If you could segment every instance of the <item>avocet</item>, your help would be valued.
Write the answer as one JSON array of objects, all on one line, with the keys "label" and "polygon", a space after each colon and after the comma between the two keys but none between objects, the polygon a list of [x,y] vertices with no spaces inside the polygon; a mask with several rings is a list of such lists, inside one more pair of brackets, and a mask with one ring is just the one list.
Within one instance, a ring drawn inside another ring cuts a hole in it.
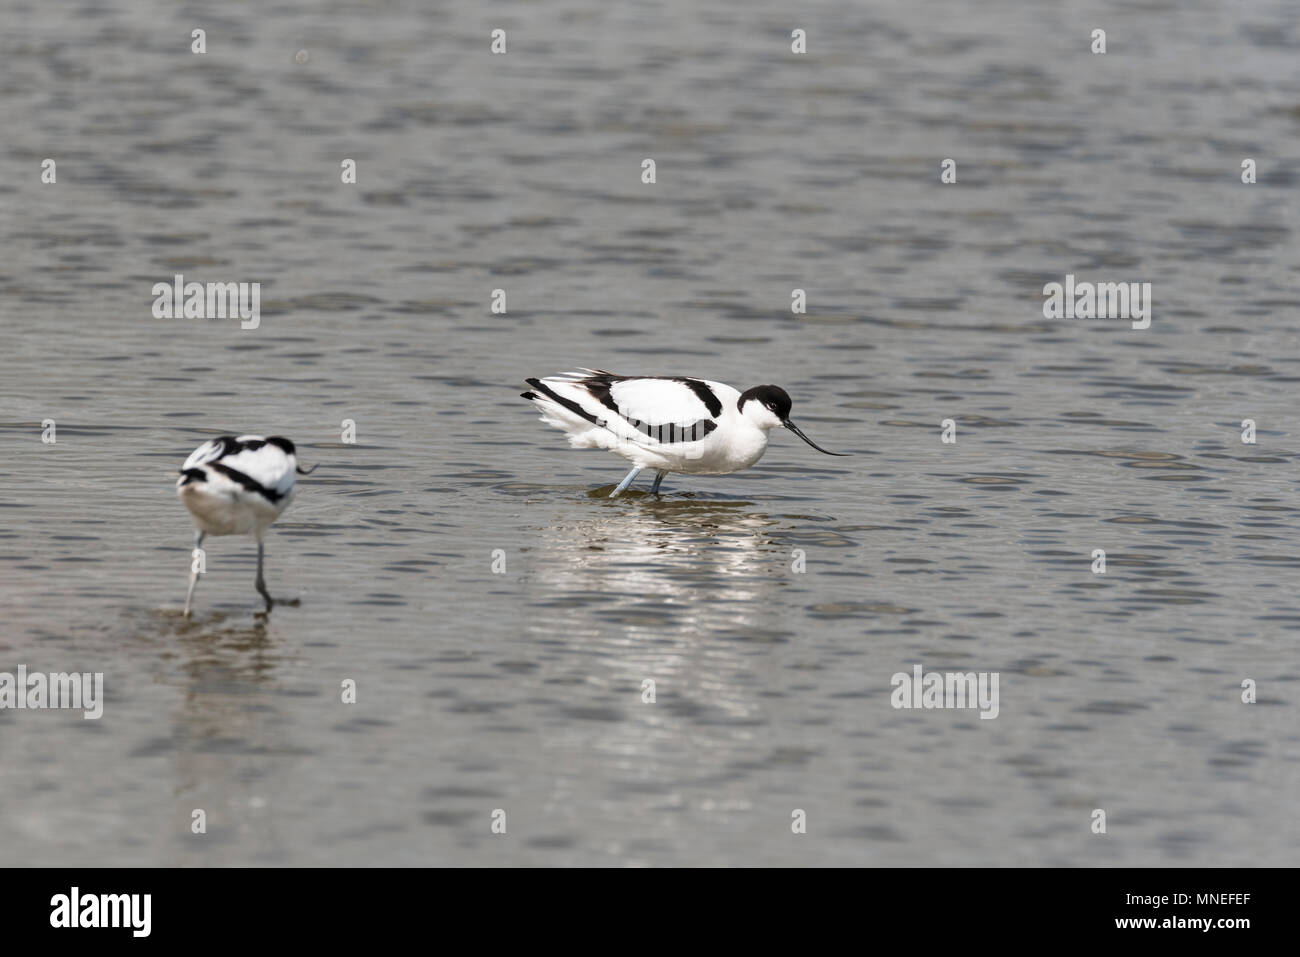
[{"label": "avocet", "polygon": [[[270,610],[274,602],[264,581],[264,532],[287,507],[294,496],[296,475],[311,472],[298,467],[294,443],[280,436],[224,435],[201,444],[187,459],[181,469],[177,485],[178,495],[191,514],[196,527],[195,550],[199,549],[206,535],[218,536],[252,534],[258,545],[256,588]],[[188,617],[199,574],[198,563],[192,563],[184,614]]]},{"label": "avocet", "polygon": [[610,494],[611,499],[623,492],[643,469],[652,468],[657,472],[651,491],[655,495],[668,472],[692,474],[730,474],[753,466],[764,454],[771,429],[782,426],[825,455],[846,455],[821,448],[790,421],[791,399],[783,388],[773,385],[759,385],[742,393],[727,384],[688,377],[622,376],[600,370],[581,369],[559,376],[525,379],[532,390],[521,394],[539,409],[543,421],[567,433],[571,447],[607,449],[631,461],[634,467]]}]

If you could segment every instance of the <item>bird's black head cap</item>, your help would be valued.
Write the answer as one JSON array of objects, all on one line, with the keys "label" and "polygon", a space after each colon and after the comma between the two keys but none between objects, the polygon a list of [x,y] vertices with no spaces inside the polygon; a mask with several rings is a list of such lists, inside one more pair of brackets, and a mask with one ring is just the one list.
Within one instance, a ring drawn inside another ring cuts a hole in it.
[{"label": "bird's black head cap", "polygon": [[770,410],[783,422],[789,418],[792,406],[792,402],[788,394],[781,387],[773,385],[760,385],[745,391],[740,398],[737,405],[739,411],[743,412],[746,401],[752,400],[760,402]]}]

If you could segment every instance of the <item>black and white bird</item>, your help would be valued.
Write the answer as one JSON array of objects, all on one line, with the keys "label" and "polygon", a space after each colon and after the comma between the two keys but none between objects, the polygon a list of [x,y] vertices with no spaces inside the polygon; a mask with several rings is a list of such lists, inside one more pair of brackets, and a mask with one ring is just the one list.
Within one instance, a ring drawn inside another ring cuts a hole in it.
[{"label": "black and white bird", "polygon": [[605,448],[630,460],[634,466],[609,497],[616,497],[628,487],[642,469],[651,468],[657,470],[651,493],[657,494],[664,476],[671,472],[694,474],[729,474],[756,464],[766,450],[769,430],[782,426],[822,453],[840,456],[815,444],[790,420],[791,400],[783,388],[773,385],[760,385],[742,393],[727,384],[688,377],[622,376],[600,370],[581,369],[559,376],[525,379],[532,390],[521,394],[540,410],[542,421],[567,433],[572,448]]},{"label": "black and white bird", "polygon": [[[289,439],[278,436],[224,435],[201,444],[187,459],[181,469],[177,485],[178,495],[191,514],[196,527],[195,550],[199,549],[205,536],[252,534],[258,545],[256,587],[270,611],[273,601],[266,587],[263,574],[264,552],[263,537],[266,530],[288,506],[294,495],[296,475],[311,472],[298,467],[295,446]],[[184,613],[188,617],[199,574],[197,561],[192,566]]]}]

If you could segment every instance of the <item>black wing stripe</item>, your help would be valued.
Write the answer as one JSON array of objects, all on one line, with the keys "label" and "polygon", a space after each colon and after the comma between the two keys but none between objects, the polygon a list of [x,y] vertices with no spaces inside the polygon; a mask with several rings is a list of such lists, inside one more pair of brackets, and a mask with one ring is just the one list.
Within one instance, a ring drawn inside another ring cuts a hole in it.
[{"label": "black wing stripe", "polygon": [[232,435],[222,435],[211,441],[219,445],[220,452],[217,458],[225,458],[243,451],[256,451],[269,444],[279,448],[288,455],[297,454],[293,442],[280,436],[274,436],[267,439],[251,439],[243,441]]},{"label": "black wing stripe", "polygon": [[585,387],[589,393],[606,407],[620,415],[624,415],[611,395],[611,388],[614,382],[618,381],[614,376],[603,376],[601,377],[592,377],[581,381],[581,385]]},{"label": "black wing stripe", "polygon": [[224,458],[237,453],[244,448],[243,443],[239,442],[235,436],[231,435],[223,435],[212,441],[220,444],[220,452],[216,457],[217,459]]},{"label": "black wing stripe", "polygon": [[251,477],[240,471],[218,462],[210,463],[208,467],[227,477],[245,489],[259,494],[272,503],[278,502],[283,497],[280,492],[274,489],[269,489]]},{"label": "black wing stripe", "polygon": [[678,378],[674,380],[685,385],[703,402],[711,417],[716,419],[722,412],[723,407],[721,402],[709,386],[704,382],[696,379],[686,378]]},{"label": "black wing stripe", "polygon": [[600,427],[604,427],[604,423],[588,412],[577,403],[558,394],[543,383],[540,379],[532,378],[525,380],[528,384],[553,401],[575,414]]}]

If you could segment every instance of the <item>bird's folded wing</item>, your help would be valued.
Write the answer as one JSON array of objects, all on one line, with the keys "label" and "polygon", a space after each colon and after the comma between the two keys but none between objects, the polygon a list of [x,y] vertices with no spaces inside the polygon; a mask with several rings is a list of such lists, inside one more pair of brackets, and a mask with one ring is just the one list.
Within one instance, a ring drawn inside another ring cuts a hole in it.
[{"label": "bird's folded wing", "polygon": [[220,459],[219,464],[243,474],[264,488],[272,490],[280,495],[285,495],[292,489],[295,480],[293,460],[279,446],[263,444],[258,448],[241,450]]},{"label": "bird's folded wing", "polygon": [[529,381],[546,396],[580,417],[610,432],[623,441],[646,446],[695,441],[703,438],[716,427],[704,396],[721,412],[721,405],[706,384],[695,380],[624,377],[596,370],[581,371]]},{"label": "bird's folded wing", "polygon": [[713,417],[696,390],[680,379],[629,378],[615,381],[609,388],[610,395],[620,415],[636,424],[685,428]]}]

